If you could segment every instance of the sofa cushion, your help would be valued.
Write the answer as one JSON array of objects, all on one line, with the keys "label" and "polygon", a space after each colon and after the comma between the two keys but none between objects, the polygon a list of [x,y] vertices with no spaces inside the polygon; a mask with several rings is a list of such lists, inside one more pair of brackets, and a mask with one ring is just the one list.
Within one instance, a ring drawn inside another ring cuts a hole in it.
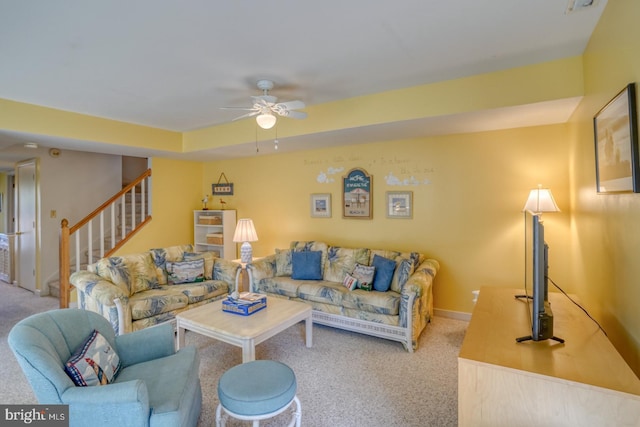
[{"label": "sofa cushion", "polygon": [[341,282],[347,273],[351,273],[357,263],[364,264],[368,264],[369,254],[369,250],[365,248],[361,248],[355,249],[330,246],[327,251],[327,258],[323,272],[323,280],[337,282]]},{"label": "sofa cushion", "polygon": [[404,286],[408,279],[413,273],[415,269],[413,261],[409,259],[401,259],[396,261],[396,267],[390,287],[391,290],[401,293]]},{"label": "sofa cushion", "polygon": [[321,303],[325,303],[337,305],[341,305],[343,300],[343,295],[350,293],[342,284],[341,282],[315,281],[302,281],[298,288],[298,296],[300,299],[312,301]]},{"label": "sofa cushion", "polygon": [[270,278],[265,278],[254,284],[256,287],[255,291],[265,293],[269,293],[294,298],[298,296],[298,288],[302,282],[301,281],[292,279],[291,277],[283,276],[284,277]]},{"label": "sofa cushion", "polygon": [[372,265],[375,269],[375,274],[373,282],[373,289],[379,292],[387,292],[390,288],[396,266],[396,261],[376,255],[375,254]]},{"label": "sofa cushion", "polygon": [[297,251],[292,253],[292,278],[298,280],[322,280],[322,272],[321,263],[322,251]]},{"label": "sofa cushion", "polygon": [[131,309],[132,320],[138,320],[185,307],[188,305],[188,296],[181,292],[179,285],[166,285],[159,288],[137,293],[130,297],[129,302]]},{"label": "sofa cushion", "polygon": [[275,254],[276,270],[275,274],[277,277],[286,276],[292,276],[292,256],[291,258],[292,250],[290,249],[276,249]]},{"label": "sofa cushion", "polygon": [[184,261],[192,261],[200,259],[204,259],[204,280],[213,280],[213,271],[215,260],[215,256],[210,252],[195,253],[191,252],[184,252]]},{"label": "sofa cushion", "polygon": [[112,282],[123,290],[130,296],[136,293],[159,287],[156,268],[149,252],[144,253],[132,254],[106,258],[100,260],[94,264],[96,274]]},{"label": "sofa cushion", "polygon": [[369,292],[359,289],[352,291],[343,295],[342,304],[345,308],[349,308],[374,313],[389,315],[398,315],[400,307],[401,294],[392,291],[384,292]]},{"label": "sofa cushion", "polygon": [[166,263],[167,275],[169,284],[191,283],[204,281],[204,259],[200,258],[192,261],[168,262]]},{"label": "sofa cushion", "polygon": [[187,296],[189,304],[193,304],[204,300],[213,298],[217,296],[221,296],[229,292],[229,287],[226,282],[217,280],[210,280],[202,282],[174,285],[174,289],[180,290],[183,294]]},{"label": "sofa cushion", "polygon": [[65,370],[71,378],[76,386],[90,386],[110,384],[114,381],[121,367],[120,359],[116,352],[105,338],[96,330],[95,329],[75,351],[65,364]]},{"label": "sofa cushion", "polygon": [[149,252],[155,265],[158,284],[163,285],[167,283],[166,262],[169,261],[174,262],[183,260],[185,252],[192,252],[194,247],[190,244],[180,245],[163,248],[151,249]]}]

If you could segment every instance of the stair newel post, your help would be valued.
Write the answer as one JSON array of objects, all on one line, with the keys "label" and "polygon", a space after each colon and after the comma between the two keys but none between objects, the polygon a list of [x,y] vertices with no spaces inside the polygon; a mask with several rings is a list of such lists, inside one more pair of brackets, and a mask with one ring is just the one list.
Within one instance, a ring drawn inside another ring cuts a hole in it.
[{"label": "stair newel post", "polygon": [[69,280],[70,272],[70,257],[69,236],[70,236],[68,224],[68,220],[66,218],[61,221],[59,265],[60,298],[60,308],[69,308],[70,286]]}]

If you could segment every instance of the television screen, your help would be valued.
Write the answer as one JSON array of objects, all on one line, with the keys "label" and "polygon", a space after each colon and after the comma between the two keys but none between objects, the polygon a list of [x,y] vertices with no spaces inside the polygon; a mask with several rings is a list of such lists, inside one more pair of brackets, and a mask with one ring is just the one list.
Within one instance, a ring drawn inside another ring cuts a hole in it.
[{"label": "television screen", "polygon": [[548,247],[544,239],[544,226],[539,215],[529,211],[525,211],[525,287],[526,295],[517,297],[524,297],[528,301],[531,317],[531,335],[515,339],[519,342],[530,340],[538,341],[552,339],[564,342],[553,335],[553,314],[548,299]]}]

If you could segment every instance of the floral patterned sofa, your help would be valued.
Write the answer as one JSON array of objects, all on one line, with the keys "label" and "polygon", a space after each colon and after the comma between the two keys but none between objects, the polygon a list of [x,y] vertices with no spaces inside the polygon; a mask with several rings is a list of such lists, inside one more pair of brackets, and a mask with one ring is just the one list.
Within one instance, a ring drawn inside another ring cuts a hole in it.
[{"label": "floral patterned sofa", "polygon": [[[313,306],[313,322],[367,334],[401,342],[410,353],[417,348],[418,338],[433,315],[433,301],[432,286],[439,267],[438,261],[426,258],[423,254],[415,252],[405,253],[394,251],[330,246],[324,242],[312,241],[293,241],[288,249],[276,249],[276,253],[247,264],[251,291],[304,302]],[[383,287],[371,286],[370,280],[376,285],[377,275],[389,281],[387,290]],[[357,275],[364,270],[375,273],[374,278]],[[358,283],[358,276],[361,283],[354,288],[354,282]]]},{"label": "floral patterned sofa", "polygon": [[70,276],[70,282],[77,290],[79,308],[97,312],[109,320],[116,334],[119,335],[169,321],[173,321],[178,313],[222,298],[235,290],[241,265],[234,262],[218,258],[209,252],[195,253],[191,244],[158,249],[152,249],[143,253],[103,258]]}]

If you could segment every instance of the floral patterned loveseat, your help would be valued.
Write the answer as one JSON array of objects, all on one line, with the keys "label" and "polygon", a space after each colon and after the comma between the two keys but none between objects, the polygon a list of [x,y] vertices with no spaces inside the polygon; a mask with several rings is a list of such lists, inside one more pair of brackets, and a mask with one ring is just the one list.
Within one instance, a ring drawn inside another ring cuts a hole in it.
[{"label": "floral patterned loveseat", "polygon": [[[323,242],[313,241],[293,241],[288,249],[276,249],[276,253],[254,261],[246,266],[252,291],[278,297],[305,302],[313,307],[313,322],[367,334],[401,342],[410,353],[417,348],[418,338],[433,315],[433,281],[439,268],[439,262],[433,259],[427,259],[422,253],[331,246]],[[354,288],[354,283],[363,271],[373,272],[374,286],[378,273],[389,278],[388,288],[371,289],[371,283],[366,283],[370,278]]]},{"label": "floral patterned loveseat", "polygon": [[195,253],[191,244],[150,250],[142,253],[104,258],[88,266],[86,270],[77,271],[70,276],[70,282],[77,290],[79,308],[97,312],[109,320],[116,334],[119,335],[169,321],[173,321],[179,312],[221,299],[236,289],[236,285],[241,268],[240,264],[215,257],[211,252]]}]

